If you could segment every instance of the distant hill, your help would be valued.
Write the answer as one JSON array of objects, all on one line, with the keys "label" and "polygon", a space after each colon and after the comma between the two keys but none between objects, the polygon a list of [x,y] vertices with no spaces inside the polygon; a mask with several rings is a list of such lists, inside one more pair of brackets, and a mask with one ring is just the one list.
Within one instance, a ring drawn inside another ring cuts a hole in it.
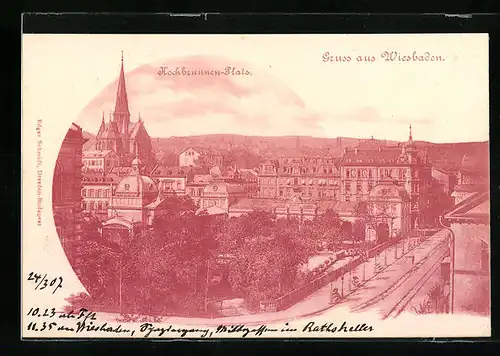
[{"label": "distant hill", "polygon": [[[328,154],[338,158],[342,155],[344,148],[353,148],[359,145],[383,145],[396,146],[402,143],[397,141],[366,139],[359,139],[346,137],[332,138],[323,138],[304,136],[285,136],[277,137],[236,135],[228,134],[213,134],[207,135],[161,138],[151,138],[154,151],[162,150],[166,164],[178,165],[177,155],[188,147],[200,147],[222,151],[231,151],[236,158],[240,167],[246,166],[250,168],[264,158],[274,158],[286,156],[322,156]],[[416,146],[420,149],[428,148],[429,160],[447,169],[455,170],[460,164],[464,154],[476,156],[488,161],[489,142],[439,143],[434,143],[423,141],[415,141]],[[85,131],[83,136],[88,139],[83,149],[88,149],[95,144],[95,136]]]}]

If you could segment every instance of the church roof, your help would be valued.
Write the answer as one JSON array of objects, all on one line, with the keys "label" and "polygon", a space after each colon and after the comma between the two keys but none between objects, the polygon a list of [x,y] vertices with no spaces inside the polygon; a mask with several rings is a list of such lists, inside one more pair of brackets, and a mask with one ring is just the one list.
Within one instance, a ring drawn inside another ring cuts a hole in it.
[{"label": "church roof", "polygon": [[140,121],[138,122],[130,122],[128,128],[129,137],[131,138],[135,138],[136,137],[139,130],[142,125],[142,122]]},{"label": "church roof", "polygon": [[121,62],[121,66],[118,83],[117,90],[115,105],[115,112],[125,113],[129,113],[128,102],[124,70],[123,61],[123,56],[122,54]]}]

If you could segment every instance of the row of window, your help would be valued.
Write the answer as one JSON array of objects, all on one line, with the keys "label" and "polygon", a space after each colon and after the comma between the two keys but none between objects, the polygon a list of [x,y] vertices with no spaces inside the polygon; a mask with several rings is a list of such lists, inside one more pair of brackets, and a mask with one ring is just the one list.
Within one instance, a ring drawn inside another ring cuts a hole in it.
[{"label": "row of window", "polygon": [[[339,185],[335,179],[317,178],[297,178],[299,177],[293,178],[282,178],[277,178],[277,183],[280,185],[318,185],[323,186],[330,185],[330,186]],[[271,177],[266,177],[264,178],[260,178],[260,185],[275,185],[275,178]]]},{"label": "row of window", "polygon": [[308,168],[310,167],[300,167],[302,168],[294,167],[282,167],[281,170],[282,173],[294,174],[298,175],[299,174],[312,174],[321,173],[321,172],[326,175],[327,174],[332,174],[336,173],[336,169],[335,169],[331,167],[323,167],[323,169],[316,167]]},{"label": "row of window", "polygon": [[[321,198],[324,197],[333,198],[334,200],[338,200],[340,195],[339,191],[334,189],[315,189],[310,187],[308,188],[304,188],[300,190],[299,195],[305,197],[317,197]],[[290,196],[294,190],[293,188],[280,188],[277,190],[273,188],[262,188],[260,192],[261,192],[261,197],[268,198],[272,198],[276,197],[276,192],[278,197],[283,197]]]},{"label": "row of window", "polygon": [[96,202],[92,201],[88,201],[86,202],[82,202],[81,204],[81,208],[87,211],[98,211],[102,212],[106,211],[109,205],[110,204],[106,201],[98,201]]},{"label": "row of window", "polygon": [[111,197],[111,189],[82,189],[82,197],[98,198]]},{"label": "row of window", "polygon": [[180,190],[184,187],[183,186],[181,181],[161,181],[160,185],[160,189],[167,190]]},{"label": "row of window", "polygon": [[103,162],[104,163],[102,159],[98,159],[100,160],[83,160],[84,167],[85,166],[103,166]]},{"label": "row of window", "polygon": [[[371,178],[376,175],[378,169],[364,168],[345,168],[345,178]],[[379,176],[383,178],[393,178],[406,179],[408,175],[407,169],[394,169],[381,168],[379,171]],[[414,170],[414,177],[418,177],[418,172]]]},{"label": "row of window", "polygon": [[203,192],[203,188],[190,188],[187,190],[187,194],[191,196],[201,196]]},{"label": "row of window", "polygon": [[203,208],[207,208],[210,207],[215,206],[223,208],[226,208],[227,201],[224,199],[205,199],[207,200],[202,200],[202,202],[201,204]]},{"label": "row of window", "polygon": [[[351,184],[351,182],[345,180],[344,185],[344,191],[347,192],[351,191],[352,194],[356,194],[358,192],[363,192],[363,186],[361,181],[357,181],[356,184]],[[366,186],[368,192],[371,191],[374,185],[373,181],[368,181]]]}]

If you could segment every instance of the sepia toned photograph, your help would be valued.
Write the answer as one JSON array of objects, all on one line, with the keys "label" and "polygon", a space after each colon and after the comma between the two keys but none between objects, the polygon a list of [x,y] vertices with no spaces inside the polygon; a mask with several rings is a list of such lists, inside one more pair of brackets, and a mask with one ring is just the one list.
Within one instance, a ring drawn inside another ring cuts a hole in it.
[{"label": "sepia toned photograph", "polygon": [[490,332],[490,225],[488,68],[487,35],[227,35],[223,36],[141,35],[23,35],[23,333],[35,337],[339,337],[488,336]]}]

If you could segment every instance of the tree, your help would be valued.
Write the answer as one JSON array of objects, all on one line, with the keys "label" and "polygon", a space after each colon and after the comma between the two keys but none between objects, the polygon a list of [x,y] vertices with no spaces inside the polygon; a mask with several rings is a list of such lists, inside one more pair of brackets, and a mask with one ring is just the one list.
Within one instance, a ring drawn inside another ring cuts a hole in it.
[{"label": "tree", "polygon": [[243,242],[232,251],[235,257],[229,266],[229,280],[234,291],[243,293],[250,307],[256,307],[259,302],[266,299],[275,298],[293,289],[299,273],[299,267],[307,262],[313,251],[310,240],[302,238],[301,225],[297,219],[275,219],[272,214],[262,212],[241,216],[239,222],[243,236]]},{"label": "tree", "polygon": [[444,192],[442,188],[434,182],[421,191],[418,199],[418,203],[420,210],[420,217],[419,222],[421,226],[435,226],[439,225],[438,220],[439,216],[447,209],[452,207],[454,203],[453,198]]},{"label": "tree", "polygon": [[117,240],[103,238],[97,231],[98,224],[90,218],[84,228],[85,234],[80,246],[82,265],[80,277],[93,300],[106,307],[120,306],[120,311],[153,315],[163,313],[185,311],[195,312],[204,308],[208,264],[213,258],[216,246],[214,236],[220,227],[210,216],[195,216],[192,201],[181,197],[173,197],[167,201],[166,214],[154,220],[153,229],[143,229],[129,235],[128,230]]},{"label": "tree", "polygon": [[326,243],[333,245],[341,240],[342,236],[342,221],[339,216],[337,212],[329,209],[320,215],[315,218],[311,224],[306,224],[304,234],[311,237],[315,244],[321,246]]}]

